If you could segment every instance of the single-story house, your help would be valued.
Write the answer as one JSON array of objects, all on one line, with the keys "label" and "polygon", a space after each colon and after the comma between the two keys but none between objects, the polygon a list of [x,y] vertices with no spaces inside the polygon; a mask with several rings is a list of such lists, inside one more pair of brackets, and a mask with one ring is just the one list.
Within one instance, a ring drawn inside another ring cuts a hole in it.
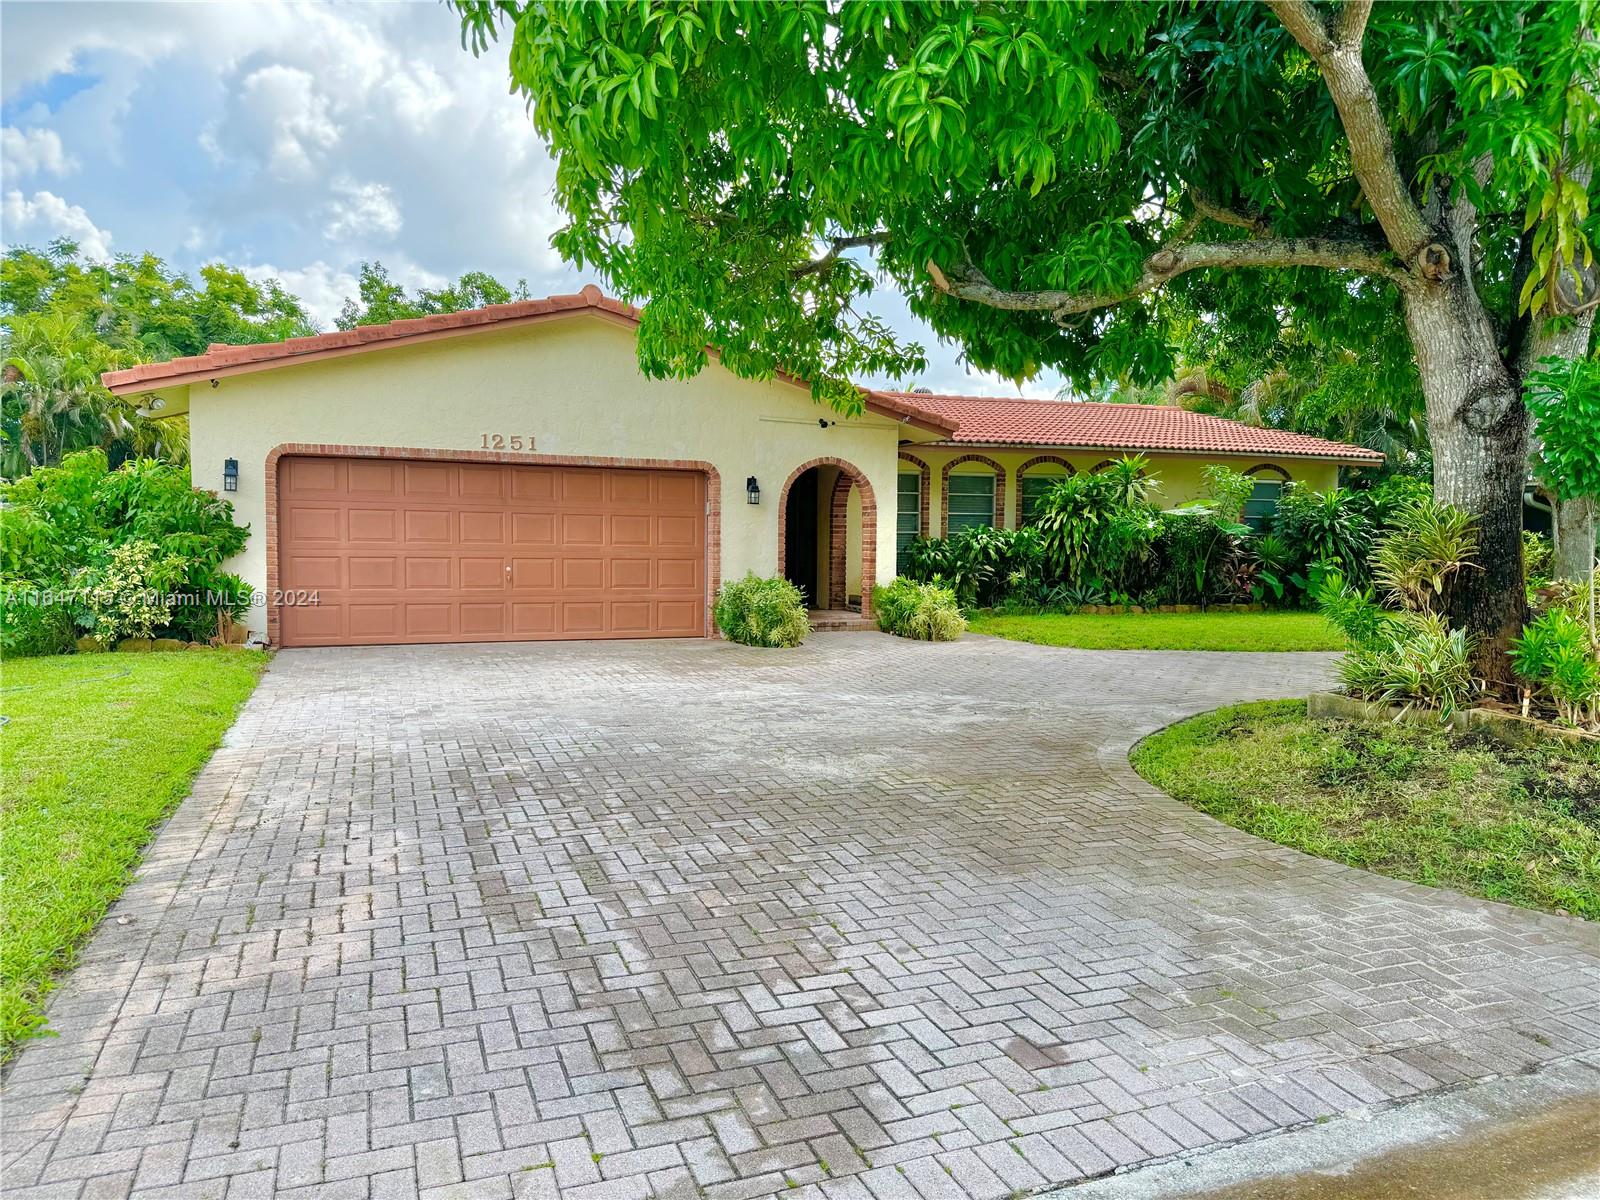
[{"label": "single-story house", "polygon": [[797,379],[742,380],[715,362],[692,381],[652,381],[638,372],[633,343],[638,311],[589,287],[578,293],[259,345],[212,345],[205,354],[108,373],[104,383],[160,417],[188,415],[194,484],[224,493],[254,536],[230,566],[264,597],[248,625],[281,646],[711,635],[710,604],[721,582],[751,572],[789,576],[819,609],[870,608],[870,581],[889,582],[906,542],[979,524],[1015,527],[1050,480],[1132,452],[1146,454],[1167,503],[1195,497],[1203,464],[1224,461],[1259,478],[1262,506],[1285,480],[1332,487],[1340,469],[1381,463],[1372,450],[1159,406],[999,399],[872,391],[857,418],[818,406]]}]

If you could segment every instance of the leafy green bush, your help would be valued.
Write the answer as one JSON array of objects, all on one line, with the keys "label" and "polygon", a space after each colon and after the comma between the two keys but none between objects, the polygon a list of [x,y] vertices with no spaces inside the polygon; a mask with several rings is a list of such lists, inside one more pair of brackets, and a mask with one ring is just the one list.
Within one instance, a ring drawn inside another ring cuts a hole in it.
[{"label": "leafy green bush", "polygon": [[[250,531],[234,524],[231,504],[213,493],[192,487],[186,469],[151,460],[131,460],[112,472],[102,449],[67,455],[58,466],[41,468],[0,489],[0,590],[50,591],[74,596],[69,607],[77,627],[120,636],[136,630],[198,638],[216,633],[219,611],[241,616],[250,601],[249,588],[235,577],[218,575],[220,564],[243,549]],[[157,553],[117,553],[129,545],[154,547]],[[161,592],[153,606],[136,595],[152,588]],[[167,603],[169,594],[183,599]]]},{"label": "leafy green bush", "polygon": [[1461,570],[1476,569],[1477,530],[1473,518],[1461,509],[1429,500],[1418,500],[1403,505],[1393,514],[1391,531],[1380,539],[1372,553],[1371,568],[1375,583],[1409,611],[1434,612],[1444,603],[1450,582]]},{"label": "leafy green bush", "polygon": [[1286,542],[1298,562],[1307,566],[1316,562],[1337,566],[1345,577],[1358,584],[1366,583],[1368,558],[1371,552],[1374,533],[1373,522],[1347,489],[1337,488],[1318,493],[1301,484],[1291,483],[1283,488],[1271,530]]},{"label": "leafy green bush", "polygon": [[1471,520],[1459,510],[1427,500],[1408,501],[1395,515],[1395,529],[1380,541],[1374,556],[1376,578],[1389,608],[1380,607],[1371,590],[1353,586],[1338,568],[1329,569],[1314,596],[1321,611],[1353,644],[1339,666],[1341,679],[1351,694],[1370,700],[1439,709],[1442,718],[1471,701],[1481,688],[1469,665],[1473,645],[1464,630],[1451,630],[1439,612],[1450,578],[1470,565],[1476,550],[1476,535]]},{"label": "leafy green bush", "polygon": [[73,650],[77,632],[71,608],[35,588],[0,589],[0,656],[21,657],[68,653]]},{"label": "leafy green bush", "polygon": [[1570,725],[1600,724],[1600,648],[1587,625],[1563,610],[1551,610],[1525,627],[1520,637],[1512,643],[1512,657],[1515,671],[1540,694],[1552,702],[1560,720]]},{"label": "leafy green bush", "polygon": [[957,639],[967,627],[954,594],[949,588],[900,576],[889,585],[877,587],[873,593],[873,604],[881,630],[895,635],[918,640],[949,641]]},{"label": "leafy green bush", "polygon": [[1014,595],[1031,598],[1044,587],[1042,538],[1032,526],[1017,530],[995,529],[984,525],[965,529],[945,539],[918,538],[906,550],[906,575],[915,581],[938,583],[950,589],[962,605],[988,607]]},{"label": "leafy green bush", "polygon": [[720,590],[714,608],[714,619],[719,630],[730,640],[748,645],[764,647],[797,647],[811,630],[801,593],[792,583],[781,577],[760,578],[750,571],[744,579],[726,585]]},{"label": "leafy green bush", "polygon": [[1034,509],[1033,525],[1040,533],[1042,562],[1048,569],[1051,581],[1096,588],[1121,596],[1130,596],[1140,590],[1142,572],[1160,528],[1159,515],[1148,499],[1156,481],[1142,456],[1124,457],[1100,472],[1075,474],[1061,479],[1041,495]]},{"label": "leafy green bush", "polygon": [[1351,693],[1366,700],[1438,709],[1443,718],[1472,701],[1480,687],[1470,665],[1471,642],[1463,630],[1451,630],[1440,615],[1428,612],[1405,612],[1390,615],[1371,642],[1352,648],[1339,663],[1340,678]]}]

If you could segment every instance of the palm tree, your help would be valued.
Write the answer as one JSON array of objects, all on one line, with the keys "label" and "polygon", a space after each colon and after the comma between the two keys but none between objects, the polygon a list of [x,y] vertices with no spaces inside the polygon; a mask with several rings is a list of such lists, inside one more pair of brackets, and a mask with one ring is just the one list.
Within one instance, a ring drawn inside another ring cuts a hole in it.
[{"label": "palm tree", "polygon": [[131,364],[133,357],[102,342],[80,316],[61,312],[48,311],[11,316],[0,347],[0,460],[0,474],[12,479],[38,466],[55,464],[65,453],[94,446],[130,450],[150,438],[136,427],[144,423],[129,402],[113,396],[100,384],[100,373]]}]

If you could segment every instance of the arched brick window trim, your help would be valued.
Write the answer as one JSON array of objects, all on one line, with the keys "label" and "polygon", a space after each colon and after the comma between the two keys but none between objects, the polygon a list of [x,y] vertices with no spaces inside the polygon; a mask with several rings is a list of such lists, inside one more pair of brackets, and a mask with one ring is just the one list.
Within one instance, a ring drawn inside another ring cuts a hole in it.
[{"label": "arched brick window trim", "polygon": [[836,457],[820,457],[808,461],[795,468],[784,482],[779,496],[777,539],[777,574],[782,577],[786,572],[786,549],[787,506],[792,486],[805,471],[824,465],[837,466],[841,473],[830,499],[830,556],[828,586],[828,604],[841,607],[845,604],[848,496],[850,484],[861,491],[861,552],[862,616],[871,616],[871,591],[876,579],[877,506],[873,489],[865,474],[852,463]]},{"label": "arched brick window trim", "polygon": [[920,474],[919,491],[919,537],[931,537],[929,522],[930,513],[931,469],[927,462],[916,456],[903,451],[899,453],[899,460],[909,463],[918,468]]},{"label": "arched brick window trim", "polygon": [[1114,465],[1116,460],[1107,458],[1094,465],[1090,470],[1091,474],[1099,473],[1105,469]]},{"label": "arched brick window trim", "polygon": [[966,463],[975,462],[985,465],[993,471],[996,477],[994,510],[996,527],[1003,526],[1006,509],[1006,474],[1004,468],[995,460],[980,454],[967,454],[951,460],[944,464],[941,473],[941,517],[940,536],[948,536],[949,502],[949,491],[948,482],[953,468]]},{"label": "arched brick window trim", "polygon": [[1023,521],[1022,504],[1022,481],[1025,474],[1032,468],[1043,465],[1057,465],[1064,468],[1068,475],[1076,474],[1076,470],[1069,461],[1059,456],[1046,454],[1034,457],[1022,463],[1016,470],[1015,506],[1013,528],[1020,529]]},{"label": "arched brick window trim", "polygon": [[1292,482],[1292,476],[1283,468],[1274,464],[1260,464],[1242,473],[1252,477],[1263,474],[1274,474],[1283,482]]}]

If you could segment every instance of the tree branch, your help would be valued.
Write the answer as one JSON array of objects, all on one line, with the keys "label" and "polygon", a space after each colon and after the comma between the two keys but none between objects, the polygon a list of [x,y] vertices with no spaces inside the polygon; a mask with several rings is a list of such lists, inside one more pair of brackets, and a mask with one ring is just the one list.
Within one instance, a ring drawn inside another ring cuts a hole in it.
[{"label": "tree branch", "polygon": [[1270,232],[1269,223],[1260,215],[1251,215],[1226,208],[1213,202],[1199,192],[1190,190],[1189,197],[1198,214],[1207,219],[1223,224],[1247,230],[1255,234],[1261,235]]},{"label": "tree branch", "polygon": [[871,234],[833,238],[828,249],[822,256],[793,268],[792,275],[797,279],[828,270],[841,255],[850,250],[863,247],[880,245],[889,239],[889,231],[878,231]]},{"label": "tree branch", "polygon": [[1390,280],[1403,288],[1411,285],[1411,277],[1392,262],[1385,248],[1368,241],[1308,237],[1304,238],[1267,238],[1221,243],[1182,244],[1164,247],[1147,258],[1140,278],[1130,287],[1113,293],[1081,293],[1063,290],[1013,291],[997,287],[972,264],[947,272],[931,261],[926,265],[936,289],[953,297],[1008,311],[1047,313],[1056,320],[1110,306],[1156,290],[1175,277],[1197,269],[1228,269],[1310,267],[1353,271]]},{"label": "tree branch", "polygon": [[1409,268],[1420,262],[1424,270],[1449,271],[1448,259],[1441,260],[1438,254],[1422,254],[1435,238],[1413,200],[1398,167],[1392,140],[1374,89],[1362,62],[1362,44],[1371,0],[1348,0],[1338,17],[1333,33],[1308,0],[1267,0],[1271,8],[1288,31],[1317,64],[1336,107],[1350,148],[1354,173],[1391,246]]}]

